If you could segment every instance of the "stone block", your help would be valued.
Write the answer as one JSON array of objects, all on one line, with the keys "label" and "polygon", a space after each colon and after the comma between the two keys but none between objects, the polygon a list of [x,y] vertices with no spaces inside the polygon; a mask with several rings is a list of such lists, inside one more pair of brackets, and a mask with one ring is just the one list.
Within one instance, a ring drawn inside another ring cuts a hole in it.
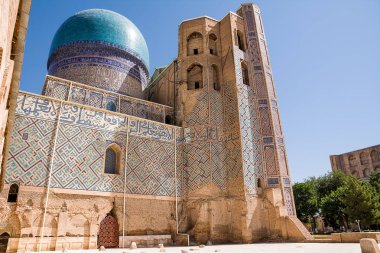
[{"label": "stone block", "polygon": [[189,235],[187,234],[177,234],[174,239],[175,243],[175,245],[180,246],[189,246]]},{"label": "stone block", "polygon": [[360,239],[360,243],[361,251],[363,253],[380,253],[380,251],[379,247],[374,239],[368,238],[362,238],[364,239]]}]

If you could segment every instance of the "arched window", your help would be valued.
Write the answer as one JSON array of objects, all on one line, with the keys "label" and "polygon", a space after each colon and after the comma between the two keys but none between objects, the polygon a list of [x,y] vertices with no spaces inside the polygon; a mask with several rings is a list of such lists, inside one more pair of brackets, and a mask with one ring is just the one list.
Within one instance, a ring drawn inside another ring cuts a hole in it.
[{"label": "arched window", "polygon": [[365,152],[361,152],[363,153],[360,153],[360,161],[361,165],[369,164],[368,163],[368,157],[366,153]]},{"label": "arched window", "polygon": [[197,64],[193,64],[187,71],[187,84],[188,90],[198,89],[203,88],[203,75],[202,66]]},{"label": "arched window", "polygon": [[367,168],[366,167],[363,171],[363,174],[364,178],[368,178],[370,175],[370,170]]},{"label": "arched window", "polygon": [[107,174],[117,174],[119,173],[120,161],[120,149],[118,145],[116,144],[112,144],[106,149],[105,160],[105,165],[104,172]]},{"label": "arched window", "polygon": [[203,51],[203,37],[201,33],[197,32],[194,32],[188,36],[187,41],[187,54],[188,56],[193,55],[197,55],[202,53]]},{"label": "arched window", "polygon": [[261,184],[261,180],[259,177],[257,180],[257,186],[258,188],[262,187]]},{"label": "arched window", "polygon": [[378,157],[377,152],[376,150],[372,150],[370,154],[371,159],[372,163],[376,163],[379,159],[379,155]]},{"label": "arched window", "polygon": [[353,155],[349,155],[348,159],[350,167],[356,166],[356,159]]},{"label": "arched window", "polygon": [[168,124],[172,124],[172,119],[170,115],[166,115],[165,119],[165,123]]},{"label": "arched window", "polygon": [[6,232],[5,232],[0,235],[0,252],[6,252],[8,246],[8,242],[10,237],[10,234]]},{"label": "arched window", "polygon": [[8,199],[7,202],[9,202],[13,203],[17,202],[18,193],[19,189],[19,186],[16,184],[12,184],[10,187],[8,195]]},{"label": "arched window", "polygon": [[251,85],[249,83],[249,78],[247,64],[246,66],[245,62],[242,61],[241,64],[241,72],[243,84],[247,85]]},{"label": "arched window", "polygon": [[242,32],[238,30],[237,33],[237,42],[239,49],[245,52],[244,36]]},{"label": "arched window", "polygon": [[219,74],[218,69],[216,65],[212,65],[212,69],[210,78],[211,82],[213,85],[214,90],[215,90],[219,91],[220,89]]},{"label": "arched window", "polygon": [[357,171],[353,170],[352,172],[351,170],[351,175],[357,178],[358,178],[358,174]]},{"label": "arched window", "polygon": [[114,102],[113,101],[109,101],[106,106],[106,108],[107,110],[115,112],[116,110],[116,106]]},{"label": "arched window", "polygon": [[211,55],[217,55],[217,39],[216,35],[212,33],[212,34],[209,35],[209,51]]}]

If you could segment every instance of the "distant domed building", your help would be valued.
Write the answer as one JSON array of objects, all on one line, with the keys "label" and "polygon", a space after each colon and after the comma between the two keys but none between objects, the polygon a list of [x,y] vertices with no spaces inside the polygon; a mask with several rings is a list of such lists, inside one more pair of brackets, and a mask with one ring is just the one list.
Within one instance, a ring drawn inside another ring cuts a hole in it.
[{"label": "distant domed building", "polygon": [[118,93],[135,97],[142,98],[142,90],[146,88],[148,79],[149,57],[148,49],[144,38],[139,30],[130,20],[123,16],[112,11],[100,9],[91,9],[82,11],[67,19],[61,26],[56,33],[53,39],[50,50],[48,64],[48,74],[89,85],[95,87]]},{"label": "distant domed building", "polygon": [[190,242],[237,243],[257,242],[266,238],[301,241],[312,238],[296,216],[284,139],[271,67],[259,8],[252,4],[243,4],[236,13],[229,12],[221,21],[204,16],[184,21],[179,25],[177,58],[167,66],[157,68],[148,81],[149,54],[145,40],[134,24],[122,15],[106,10],[94,9],[82,11],[67,19],[56,32],[52,42],[47,66],[48,72],[41,95],[19,91],[17,98],[14,120],[7,125],[13,130],[5,158],[6,166],[1,172],[0,213],[0,248],[7,248],[7,252],[26,252],[30,251],[127,247],[134,241],[140,246],[153,246],[159,243],[167,245],[186,245]]}]

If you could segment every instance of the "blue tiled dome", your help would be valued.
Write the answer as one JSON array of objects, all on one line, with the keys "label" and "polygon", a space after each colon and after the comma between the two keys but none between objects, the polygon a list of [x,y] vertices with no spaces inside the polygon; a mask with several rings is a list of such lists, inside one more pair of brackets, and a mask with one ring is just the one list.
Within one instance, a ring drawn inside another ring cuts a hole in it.
[{"label": "blue tiled dome", "polygon": [[149,55],[147,45],[144,38],[138,28],[127,18],[115,12],[102,9],[89,9],[77,13],[69,18],[60,26],[53,39],[50,50],[49,56],[51,56],[57,48],[72,43],[82,41],[100,41],[112,44],[132,52],[144,62],[148,68],[149,62]]}]

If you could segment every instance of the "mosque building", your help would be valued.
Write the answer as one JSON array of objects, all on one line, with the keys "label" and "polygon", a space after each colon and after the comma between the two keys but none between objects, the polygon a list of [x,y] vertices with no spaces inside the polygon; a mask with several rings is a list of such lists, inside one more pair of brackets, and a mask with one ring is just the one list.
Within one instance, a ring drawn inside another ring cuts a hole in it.
[{"label": "mosque building", "polygon": [[169,245],[186,245],[190,242],[203,243],[248,243],[271,239],[299,241],[312,238],[296,216],[290,176],[276,94],[260,10],[255,4],[242,4],[236,13],[230,11],[221,21],[205,16],[183,21],[179,26],[178,41],[178,54],[175,60],[164,67],[158,68],[149,76],[149,56],[148,47],[139,29],[127,18],[115,12],[101,9],[90,9],[79,12],[67,19],[58,29],[52,41],[47,64],[47,74],[41,95],[19,91],[17,96],[5,167],[1,170],[2,188],[0,192],[0,243],[8,252],[98,248],[127,247],[134,241],[140,246]]}]

